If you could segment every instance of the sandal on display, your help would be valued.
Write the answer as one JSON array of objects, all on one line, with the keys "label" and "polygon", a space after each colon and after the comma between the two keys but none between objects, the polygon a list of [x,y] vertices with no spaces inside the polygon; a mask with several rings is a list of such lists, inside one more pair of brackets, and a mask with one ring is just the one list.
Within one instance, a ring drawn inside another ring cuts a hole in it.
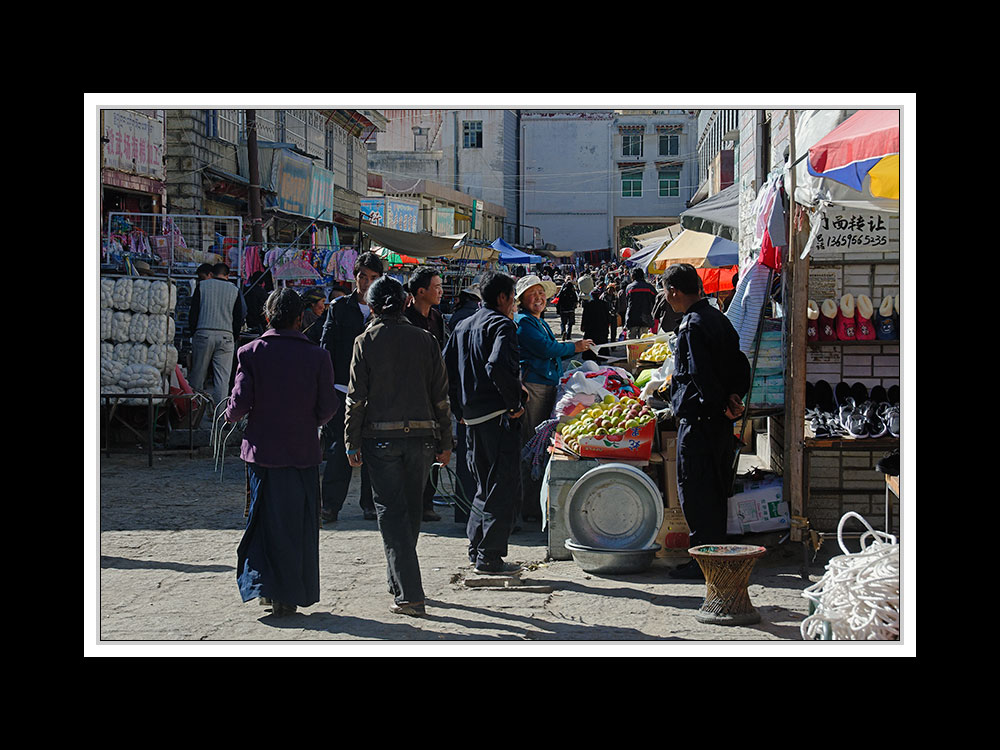
[{"label": "sandal on display", "polygon": [[837,339],[843,341],[856,340],[856,321],[855,300],[853,294],[847,293],[841,297],[836,317],[836,331]]},{"label": "sandal on display", "polygon": [[819,340],[819,324],[820,310],[818,304],[813,300],[809,300],[807,308],[807,342],[815,342]]},{"label": "sandal on display", "polygon": [[836,324],[836,318],[838,314],[837,305],[832,299],[827,299],[821,304],[818,320],[818,341],[833,341],[837,340]]},{"label": "sandal on display", "polygon": [[873,340],[877,337],[873,321],[874,307],[870,298],[865,295],[858,295],[856,309],[856,338],[859,340]]}]

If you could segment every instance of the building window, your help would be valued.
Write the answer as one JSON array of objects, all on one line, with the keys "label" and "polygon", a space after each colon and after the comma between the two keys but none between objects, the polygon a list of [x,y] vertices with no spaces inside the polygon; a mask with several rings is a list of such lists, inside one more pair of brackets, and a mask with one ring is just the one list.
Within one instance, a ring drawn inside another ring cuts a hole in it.
[{"label": "building window", "polygon": [[642,171],[622,172],[622,197],[642,197]]},{"label": "building window", "polygon": [[482,148],[482,121],[463,121],[463,148]]},{"label": "building window", "polygon": [[659,197],[679,197],[680,172],[676,171],[660,171],[658,177]]},{"label": "building window", "polygon": [[659,137],[659,156],[675,156],[679,155],[679,135],[675,134],[661,134]]},{"label": "building window", "polygon": [[622,156],[634,156],[641,157],[643,154],[643,138],[642,134],[626,134],[622,136]]}]

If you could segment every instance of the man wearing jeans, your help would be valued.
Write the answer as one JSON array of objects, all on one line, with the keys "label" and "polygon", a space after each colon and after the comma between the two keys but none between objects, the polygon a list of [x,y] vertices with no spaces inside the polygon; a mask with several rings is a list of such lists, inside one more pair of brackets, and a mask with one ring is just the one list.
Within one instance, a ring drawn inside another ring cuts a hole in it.
[{"label": "man wearing jeans", "polygon": [[243,324],[243,310],[237,287],[228,280],[229,267],[221,262],[214,267],[214,276],[200,281],[192,298],[189,314],[189,329],[192,334],[192,365],[189,379],[191,387],[197,391],[203,391],[210,366],[212,371],[212,389],[210,393],[214,407],[227,398],[234,354],[235,338]]}]

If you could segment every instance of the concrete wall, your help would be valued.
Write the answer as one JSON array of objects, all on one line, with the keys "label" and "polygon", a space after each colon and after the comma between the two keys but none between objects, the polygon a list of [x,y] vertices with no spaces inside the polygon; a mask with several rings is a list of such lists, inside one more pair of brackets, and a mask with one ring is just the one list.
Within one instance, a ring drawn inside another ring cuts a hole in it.
[{"label": "concrete wall", "polygon": [[532,110],[522,112],[521,121],[522,179],[521,224],[540,227],[543,241],[556,245],[559,250],[583,251],[613,247],[610,194],[611,160],[609,127],[613,117],[612,111],[556,111]]}]

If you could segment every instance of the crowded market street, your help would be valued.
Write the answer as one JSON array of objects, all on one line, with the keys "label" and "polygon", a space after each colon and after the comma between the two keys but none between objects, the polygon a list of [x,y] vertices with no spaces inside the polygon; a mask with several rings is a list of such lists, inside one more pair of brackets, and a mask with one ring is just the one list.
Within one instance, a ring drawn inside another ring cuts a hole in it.
[{"label": "crowded market street", "polygon": [[248,655],[372,655],[823,655],[848,640],[865,656],[911,656],[915,645],[912,557],[915,548],[914,383],[907,380],[915,339],[911,213],[903,213],[902,131],[912,127],[911,93],[817,109],[767,109],[754,97],[737,96],[731,109],[514,108],[459,109],[133,109],[132,97],[109,95],[84,118],[100,190],[87,212],[86,252],[97,273],[86,287],[85,384],[85,656]]}]

